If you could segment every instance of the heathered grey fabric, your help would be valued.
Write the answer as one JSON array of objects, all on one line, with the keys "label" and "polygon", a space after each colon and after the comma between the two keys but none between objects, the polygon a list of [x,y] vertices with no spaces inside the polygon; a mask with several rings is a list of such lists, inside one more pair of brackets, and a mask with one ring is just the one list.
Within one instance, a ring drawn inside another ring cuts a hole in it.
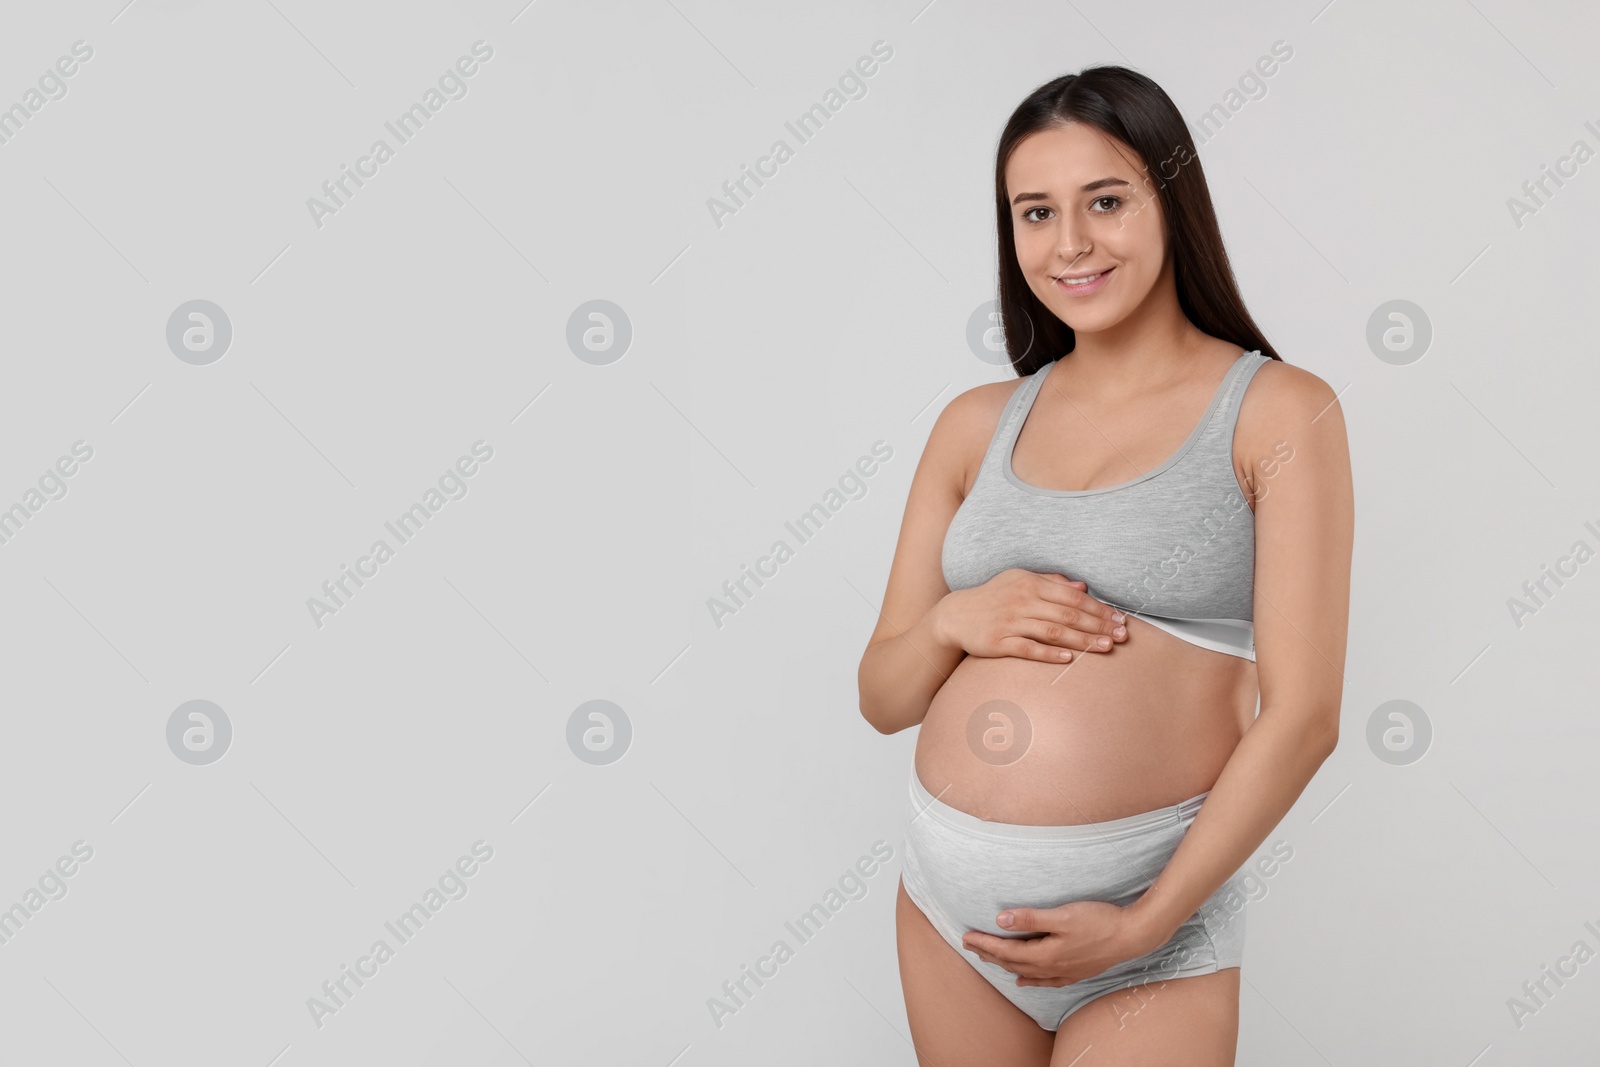
[{"label": "heathered grey fabric", "polygon": [[1010,458],[1017,436],[1055,361],[1022,380],[1004,409],[974,485],[950,523],[942,548],[942,569],[951,591],[981,584],[1010,567],[1057,573],[1086,583],[1088,594],[1198,645],[1253,660],[1254,515],[1240,490],[1232,462],[1233,432],[1246,388],[1267,357],[1257,350],[1240,354],[1185,443],[1164,464],[1119,485],[1082,491],[1050,490],[1026,484],[1011,469]]},{"label": "heathered grey fabric", "polygon": [[1236,871],[1158,950],[1114,965],[1097,975],[1061,987],[1017,986],[1016,974],[963,948],[960,938],[971,929],[1003,937],[1022,936],[996,925],[997,913],[1009,907],[1053,908],[1072,901],[1093,900],[1127,906],[1141,896],[1167,865],[1198,814],[1209,791],[1172,806],[1116,820],[1064,826],[1007,824],[984,820],[938,801],[912,772],[910,794],[910,818],[902,850],[902,878],[907,894],[949,945],[1000,992],[1046,1030],[1058,1030],[1061,1020],[1094,998],[1114,990],[1241,966],[1246,937],[1247,887]]}]

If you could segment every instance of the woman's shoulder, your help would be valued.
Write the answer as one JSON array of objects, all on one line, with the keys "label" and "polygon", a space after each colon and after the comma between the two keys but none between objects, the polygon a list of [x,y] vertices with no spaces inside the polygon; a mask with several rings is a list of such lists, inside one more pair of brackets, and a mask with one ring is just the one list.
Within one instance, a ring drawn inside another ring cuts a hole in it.
[{"label": "woman's shoulder", "polygon": [[1025,375],[977,385],[960,392],[947,403],[940,416],[941,421],[948,420],[951,427],[960,431],[970,431],[981,428],[986,422],[990,431],[994,430],[1001,414],[1010,400],[1031,375]]},{"label": "woman's shoulder", "polygon": [[924,455],[945,466],[953,478],[961,484],[963,498],[970,487],[996,433],[1007,405],[1026,381],[1028,375],[981,384],[965,389],[947,402],[935,422],[924,450]]},{"label": "woman's shoulder", "polygon": [[1235,454],[1242,464],[1249,465],[1262,458],[1281,454],[1285,446],[1294,448],[1296,440],[1308,444],[1313,437],[1326,440],[1329,434],[1342,438],[1344,431],[1343,417],[1337,391],[1316,374],[1304,368],[1269,358],[1254,373],[1240,402],[1235,433]]},{"label": "woman's shoulder", "polygon": [[1328,383],[1311,371],[1276,359],[1267,358],[1255,373],[1245,393],[1240,415],[1241,426],[1245,422],[1247,413],[1253,414],[1254,420],[1279,423],[1285,420],[1305,422],[1321,413],[1337,400],[1337,393]]}]

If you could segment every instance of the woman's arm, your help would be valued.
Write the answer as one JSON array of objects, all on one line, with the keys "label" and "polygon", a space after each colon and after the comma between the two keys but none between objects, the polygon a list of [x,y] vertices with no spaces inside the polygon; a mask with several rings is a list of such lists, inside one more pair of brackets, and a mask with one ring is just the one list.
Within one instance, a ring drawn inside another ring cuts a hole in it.
[{"label": "woman's arm", "polygon": [[857,671],[861,714],[880,733],[891,734],[921,723],[935,694],[966,653],[960,646],[945,641],[936,630],[934,610],[949,590],[944,581],[941,560],[944,533],[964,497],[965,456],[975,438],[986,442],[1005,400],[985,403],[981,387],[961,394],[945,406],[932,429],[912,481],[879,618]]},{"label": "woman's arm", "polygon": [[[1337,743],[1346,649],[1354,510],[1348,443],[1341,409],[1329,385],[1306,371],[1275,362],[1257,371],[1257,388],[1248,391],[1238,426],[1243,454],[1254,458],[1251,470],[1255,502],[1254,624],[1261,708],[1220,775],[1176,852],[1157,880],[1128,910],[1152,947],[1162,945],[1230,877],[1238,871],[1290,809]],[[1283,463],[1283,442],[1293,448],[1292,459]]]}]

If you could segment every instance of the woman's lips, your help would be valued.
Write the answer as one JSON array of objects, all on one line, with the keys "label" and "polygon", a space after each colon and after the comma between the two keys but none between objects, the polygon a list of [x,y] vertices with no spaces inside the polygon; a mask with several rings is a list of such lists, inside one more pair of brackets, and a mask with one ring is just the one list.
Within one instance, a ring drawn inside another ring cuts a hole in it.
[{"label": "woman's lips", "polygon": [[1059,278],[1053,282],[1059,290],[1071,296],[1083,296],[1097,291],[1104,287],[1115,267],[1103,271],[1091,281],[1078,284],[1070,284]]}]

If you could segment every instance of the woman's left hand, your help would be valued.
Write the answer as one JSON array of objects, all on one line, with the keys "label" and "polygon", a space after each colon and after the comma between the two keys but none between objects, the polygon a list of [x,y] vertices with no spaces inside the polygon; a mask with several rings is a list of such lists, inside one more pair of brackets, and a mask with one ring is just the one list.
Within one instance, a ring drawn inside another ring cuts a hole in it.
[{"label": "woman's left hand", "polygon": [[1058,987],[1092,977],[1119,963],[1149,953],[1164,944],[1136,910],[1101,901],[1076,901],[1051,909],[1015,908],[999,912],[996,925],[1016,931],[1045,933],[1043,937],[1024,939],[1005,938],[970,929],[963,937],[963,945],[984,960],[999,965],[1018,975],[1017,985]]}]

